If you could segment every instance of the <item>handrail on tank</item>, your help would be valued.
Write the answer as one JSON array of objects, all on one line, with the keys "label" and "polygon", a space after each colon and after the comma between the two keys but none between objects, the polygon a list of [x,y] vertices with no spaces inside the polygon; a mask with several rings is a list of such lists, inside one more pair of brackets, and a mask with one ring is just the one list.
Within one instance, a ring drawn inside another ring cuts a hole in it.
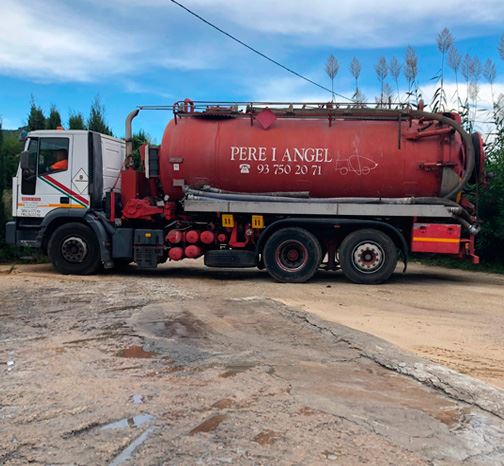
[{"label": "handrail on tank", "polygon": [[[175,102],[172,107],[168,106],[140,106],[128,114],[126,121],[125,139],[126,143],[126,156],[125,165],[128,167],[133,165],[133,157],[132,120],[136,117],[141,110],[172,110],[175,116],[193,116],[204,113],[197,110],[202,108],[206,110],[210,107],[215,111],[226,111],[238,117],[250,117],[250,111],[264,110],[264,108],[268,108],[274,112],[280,111],[274,106],[283,105],[288,107],[280,110],[286,112],[298,112],[297,116],[306,116],[298,111],[322,111],[319,115],[312,114],[308,116],[322,116],[348,118],[383,118],[397,120],[404,118],[429,120],[450,126],[461,135],[466,151],[466,164],[463,176],[457,186],[442,197],[448,199],[453,197],[462,190],[470,178],[475,166],[475,152],[471,136],[464,130],[462,126],[453,119],[443,114],[426,112],[422,110],[413,110],[408,104],[399,104],[397,109],[375,108],[364,107],[371,104],[351,103],[313,103],[300,102],[296,103],[280,102],[230,102],[208,101],[194,101],[186,99],[183,101]],[[189,113],[181,112],[179,108],[188,110],[188,103],[190,107]],[[239,106],[246,106],[246,112],[240,111]],[[301,105],[302,109],[294,109],[294,105]],[[381,106],[388,105],[379,103],[374,105]],[[219,107],[226,104],[227,108]],[[308,108],[315,105],[315,108]]]}]

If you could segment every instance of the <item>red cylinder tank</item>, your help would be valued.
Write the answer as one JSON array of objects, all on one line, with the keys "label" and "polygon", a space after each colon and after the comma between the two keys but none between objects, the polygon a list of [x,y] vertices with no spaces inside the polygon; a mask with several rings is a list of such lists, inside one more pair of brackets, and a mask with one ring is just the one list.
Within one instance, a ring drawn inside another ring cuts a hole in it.
[{"label": "red cylinder tank", "polygon": [[202,255],[202,250],[199,246],[195,245],[190,245],[186,247],[184,251],[187,258],[196,258]]},{"label": "red cylinder tank", "polygon": [[185,235],[185,239],[187,243],[189,243],[194,244],[198,242],[200,237],[199,232],[195,230],[189,230]]},{"label": "red cylinder tank", "polygon": [[174,261],[178,261],[183,259],[184,257],[184,249],[180,247],[171,247],[168,253],[169,258]]},{"label": "red cylinder tank", "polygon": [[180,243],[183,239],[183,232],[179,230],[170,230],[166,236],[166,240],[170,243],[172,244],[176,244]]},{"label": "red cylinder tank", "polygon": [[203,231],[200,236],[201,242],[208,245],[214,243],[216,238],[214,233],[211,231]]},{"label": "red cylinder tank", "polygon": [[177,118],[166,127],[159,153],[161,182],[165,192],[173,201],[183,197],[182,186],[200,187],[208,185],[225,190],[247,193],[308,191],[312,197],[377,197],[442,196],[455,187],[463,174],[465,152],[460,134],[447,125],[434,121],[424,121],[417,119],[334,119],[329,125],[329,118],[271,118],[266,130],[257,118],[211,118],[196,114]]}]

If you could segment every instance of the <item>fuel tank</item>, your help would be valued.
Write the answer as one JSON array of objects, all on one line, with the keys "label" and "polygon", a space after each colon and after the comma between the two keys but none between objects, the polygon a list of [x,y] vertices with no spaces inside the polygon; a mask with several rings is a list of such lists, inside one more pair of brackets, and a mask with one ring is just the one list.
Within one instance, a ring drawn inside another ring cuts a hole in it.
[{"label": "fuel tank", "polygon": [[[310,197],[442,197],[456,187],[464,175],[467,163],[465,150],[461,135],[451,127],[438,121],[430,121],[420,118],[371,118],[283,117],[267,108],[250,116],[242,115],[219,117],[212,115],[186,113],[169,122],[165,130],[159,152],[161,182],[165,193],[174,201],[183,197],[183,186],[198,188],[207,185],[224,190],[245,193],[282,192],[309,192]],[[459,115],[453,114],[449,117],[457,121]]]}]

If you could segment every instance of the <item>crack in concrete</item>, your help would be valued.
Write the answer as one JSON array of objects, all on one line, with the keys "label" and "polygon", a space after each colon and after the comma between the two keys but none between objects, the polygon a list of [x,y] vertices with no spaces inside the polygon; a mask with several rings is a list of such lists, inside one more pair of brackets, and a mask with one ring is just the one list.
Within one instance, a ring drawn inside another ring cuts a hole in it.
[{"label": "crack in concrete", "polygon": [[466,458],[462,459],[462,463],[466,463],[480,457],[485,456],[489,456],[497,454],[504,454],[504,447],[496,447],[491,450],[486,452],[482,452],[467,456]]},{"label": "crack in concrete", "polygon": [[[343,343],[347,344],[349,348],[358,351],[361,356],[373,362],[386,369],[408,377],[430,388],[442,393],[451,399],[477,408],[504,421],[504,413],[501,413],[482,403],[472,391],[466,390],[463,393],[445,377],[442,380],[439,375],[429,373],[427,377],[417,375],[415,367],[408,367],[408,364],[404,362],[395,363],[386,359],[386,355],[382,353],[374,354],[355,342],[352,338],[344,337],[333,330],[329,325],[322,322],[317,323],[315,318],[308,316],[306,312],[289,307],[277,301],[273,300],[288,310],[286,316],[292,318],[292,314],[298,319],[317,329],[320,333],[326,333],[336,338],[335,343]],[[482,382],[474,381],[474,384],[480,385],[493,393],[496,397],[502,398],[502,402],[493,402],[498,405],[504,406],[504,394],[500,390],[489,387]],[[448,378],[451,372],[461,377],[466,377],[447,368],[443,368]],[[422,361],[422,364],[435,368],[436,364]],[[396,351],[396,355],[401,353]],[[409,360],[413,357],[408,356]]]}]

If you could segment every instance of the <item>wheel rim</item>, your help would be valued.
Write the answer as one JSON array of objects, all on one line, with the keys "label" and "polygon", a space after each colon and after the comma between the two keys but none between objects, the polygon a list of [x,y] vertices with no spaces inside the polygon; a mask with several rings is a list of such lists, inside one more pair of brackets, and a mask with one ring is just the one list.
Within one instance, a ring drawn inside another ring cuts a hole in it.
[{"label": "wheel rim", "polygon": [[363,273],[375,273],[383,267],[385,260],[385,254],[382,248],[378,243],[371,241],[364,241],[355,246],[352,252],[352,263],[356,269]]},{"label": "wheel rim", "polygon": [[82,238],[73,236],[65,239],[61,246],[61,252],[63,257],[67,262],[74,263],[82,263],[85,259],[88,253],[88,248],[86,242]]},{"label": "wheel rim", "polygon": [[283,241],[280,245],[278,245],[275,251],[275,259],[278,267],[287,272],[296,272],[302,269],[306,264],[308,260],[308,252],[305,246],[301,242],[294,240]]}]

